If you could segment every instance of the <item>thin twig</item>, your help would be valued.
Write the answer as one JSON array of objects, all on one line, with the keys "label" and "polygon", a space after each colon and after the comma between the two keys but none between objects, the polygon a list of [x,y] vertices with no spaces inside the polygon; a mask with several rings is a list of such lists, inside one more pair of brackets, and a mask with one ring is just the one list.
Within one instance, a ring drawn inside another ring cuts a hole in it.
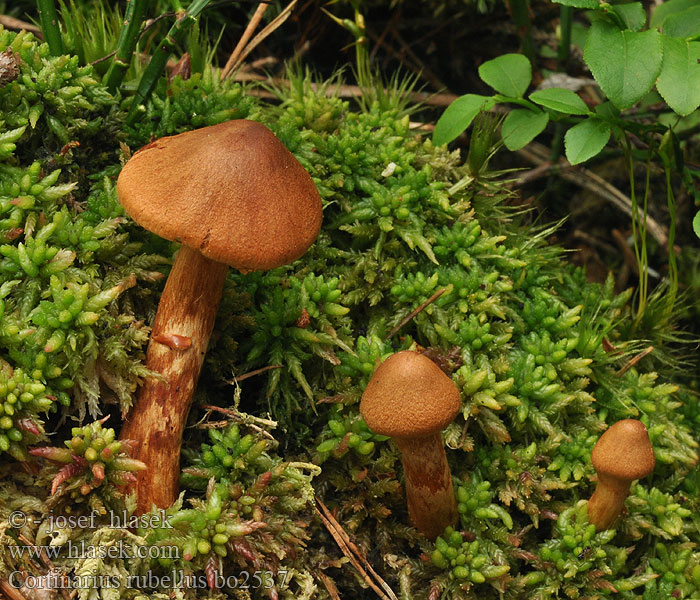
[{"label": "thin twig", "polygon": [[258,375],[269,370],[282,368],[283,365],[269,365],[264,367],[251,371],[239,376],[237,376],[233,379],[229,380],[224,381],[234,386],[236,382],[240,382],[251,377]]},{"label": "thin twig", "polygon": [[639,267],[635,256],[622,233],[617,229],[613,229],[611,233],[620,251],[622,252],[625,263],[631,268],[635,275],[639,276]]},{"label": "thin twig", "polygon": [[4,579],[0,579],[0,591],[10,600],[27,600],[19,591],[19,590],[11,585],[8,580],[3,578]]},{"label": "thin twig", "polygon": [[449,90],[448,86],[444,84],[436,74],[430,69],[424,63],[413,51],[400,34],[397,28],[391,31],[392,36],[402,47],[403,52],[399,52],[401,59],[403,55],[407,55],[414,63],[418,68],[417,74],[427,81],[437,90]]},{"label": "thin twig", "polygon": [[322,571],[320,569],[317,574],[317,575],[323,584],[332,600],[341,600],[336,586],[333,580]]},{"label": "thin twig", "polygon": [[547,161],[530,170],[526,171],[510,183],[510,187],[515,188],[522,187],[542,178],[550,175],[554,167],[549,161]]},{"label": "thin twig", "polygon": [[39,27],[25,21],[6,15],[0,15],[0,25],[8,29],[19,30],[26,30],[43,40],[43,36]]},{"label": "thin twig", "polygon": [[[615,187],[593,172],[578,166],[573,166],[562,157],[557,164],[550,167],[551,172],[557,174],[564,179],[582,187],[600,196],[631,217],[633,212],[631,199]],[[540,166],[548,162],[548,149],[543,145],[534,142],[518,151],[520,155],[533,164]],[[666,248],[668,244],[668,238],[662,227],[651,216],[646,215],[647,230],[658,242],[662,248]],[[644,220],[643,210],[638,206],[638,218],[640,222]]]},{"label": "thin twig", "polygon": [[239,41],[227,61],[222,71],[222,78],[227,77],[233,69],[233,67],[238,61],[240,55],[256,29],[269,5],[265,3],[260,3],[255,12],[250,20]]},{"label": "thin twig", "polygon": [[[388,585],[374,570],[369,562],[353,542],[345,531],[322,501],[317,496],[315,510],[330,533],[344,554],[363,577],[364,579],[377,595],[384,600],[399,600]],[[378,587],[367,572],[367,569],[382,588]]]},{"label": "thin twig", "polygon": [[[39,550],[39,556],[42,566],[51,572],[58,573],[57,569],[46,553],[45,548],[40,546],[39,547],[35,546],[33,542],[21,534],[17,538],[26,545],[24,546],[31,546]],[[70,600],[70,592],[63,586],[61,586],[61,594],[64,600]],[[65,575],[61,575],[61,579],[64,581],[67,579]]]},{"label": "thin twig", "polygon": [[290,15],[298,0],[291,0],[291,2],[284,8],[280,14],[267,25],[246,45],[228,71],[224,70],[222,74],[223,79],[235,71],[250,53],[266,38],[282,25]]},{"label": "thin twig", "polygon": [[572,233],[572,237],[581,240],[590,246],[598,248],[610,254],[615,254],[616,250],[613,246],[583,230],[575,229]]},{"label": "thin twig", "polygon": [[616,377],[621,377],[628,370],[632,367],[636,365],[641,359],[645,357],[649,354],[654,350],[654,346],[650,346],[639,353],[631,359],[616,373]]},{"label": "thin twig", "polygon": [[362,566],[347,547],[330,520],[316,507],[315,510],[319,517],[334,539],[344,554],[360,574],[365,581],[383,600],[387,600],[387,596],[383,593],[381,589],[376,586]]},{"label": "thin twig", "polygon": [[[406,95],[412,102],[439,107],[447,107],[459,96],[449,93],[407,92]],[[327,96],[346,98],[357,98],[363,96],[363,89],[356,85],[328,85],[323,87]],[[290,81],[280,78],[272,78],[248,72],[239,72],[233,77],[237,81],[263,81],[281,87],[290,87]],[[248,93],[253,96],[264,98],[274,98],[278,97],[274,93],[261,89],[251,89]],[[314,90],[318,89],[317,84],[311,83],[310,87]],[[432,124],[420,124],[426,128],[431,128]]]},{"label": "thin twig", "polygon": [[443,294],[447,288],[442,288],[436,292],[407,316],[384,337],[384,341],[388,340],[396,334],[400,329],[414,318],[418,314]]},{"label": "thin twig", "polygon": [[90,62],[90,66],[94,66],[103,62],[115,56],[118,50],[114,50],[105,55]]},{"label": "thin twig", "polygon": [[274,440],[274,437],[263,427],[268,427],[272,429],[276,428],[278,424],[277,421],[242,413],[235,409],[231,409],[210,405],[206,405],[202,407],[206,410],[219,412],[226,415],[236,422],[242,423],[264,434]]}]

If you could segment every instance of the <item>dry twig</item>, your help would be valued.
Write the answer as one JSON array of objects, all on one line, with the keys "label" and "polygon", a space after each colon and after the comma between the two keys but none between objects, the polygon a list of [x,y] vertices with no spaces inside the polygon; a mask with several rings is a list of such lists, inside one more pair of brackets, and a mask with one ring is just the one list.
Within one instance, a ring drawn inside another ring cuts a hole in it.
[{"label": "dry twig", "polygon": [[322,571],[318,571],[317,575],[321,581],[328,592],[332,600],[341,600],[337,587],[332,579],[328,576]]},{"label": "dry twig", "polygon": [[[632,202],[630,198],[615,187],[593,172],[584,168],[570,165],[565,159],[560,159],[559,163],[549,166],[544,173],[556,173],[564,179],[591,191],[603,198],[631,217],[633,213]],[[521,156],[538,167],[548,164],[548,149],[540,143],[532,143],[518,151]],[[651,216],[647,215],[646,220],[647,231],[656,239],[662,248],[668,247],[668,238],[663,229]],[[637,207],[637,215],[639,222],[644,222],[644,214],[641,207]]]},{"label": "dry twig", "polygon": [[384,341],[388,340],[394,335],[405,325],[429,305],[439,298],[446,290],[448,288],[442,288],[436,292],[408,315],[384,337]]},{"label": "dry twig", "polygon": [[225,380],[228,384],[235,385],[236,383],[265,372],[269,370],[277,369],[282,368],[282,365],[269,365],[264,367],[245,373],[230,380]]},{"label": "dry twig", "polygon": [[[268,25],[240,50],[234,60],[229,59],[222,73],[222,78],[225,78],[235,71],[250,53],[266,38],[284,23],[290,15],[298,0],[292,0],[276,18],[271,21]],[[263,8],[259,7],[255,14],[259,13],[262,17]],[[251,20],[252,25],[255,16]],[[249,31],[247,27],[245,34]]]},{"label": "dry twig", "polygon": [[273,429],[277,427],[278,423],[273,420],[242,413],[235,409],[231,409],[210,405],[203,405],[204,410],[219,412],[226,415],[235,422],[244,424],[254,430],[271,439],[276,439],[264,428],[267,427]]},{"label": "dry twig", "polygon": [[11,585],[8,580],[4,579],[0,579],[0,597],[4,600],[5,596],[8,600],[26,600],[24,596],[17,589]]},{"label": "dry twig", "polygon": [[617,229],[613,229],[611,233],[619,249],[622,253],[626,265],[633,271],[635,275],[639,276],[639,267],[635,256],[621,232]]},{"label": "dry twig", "polygon": [[6,15],[0,15],[0,25],[8,29],[19,30],[26,30],[43,40],[43,36],[39,27],[28,22]]},{"label": "dry twig", "polygon": [[259,24],[266,10],[269,5],[261,2],[250,20],[239,41],[226,63],[222,71],[222,77],[227,77],[230,72],[234,69],[234,65],[238,63],[238,59],[256,28]]},{"label": "dry twig", "polygon": [[650,346],[639,353],[626,363],[616,374],[617,377],[621,377],[628,370],[632,367],[636,365],[640,360],[649,354],[654,350],[654,346]]},{"label": "dry twig", "polygon": [[[335,518],[330,511],[320,499],[316,497],[316,512],[344,554],[361,575],[365,581],[378,596],[384,600],[398,600],[397,596],[383,579],[374,570],[366,558],[355,544],[351,540],[349,536]],[[372,578],[373,576],[377,583]]]},{"label": "dry twig", "polygon": [[[458,96],[454,94],[446,93],[407,92],[406,96],[413,102],[440,107],[448,107]],[[361,97],[363,93],[362,89],[356,85],[327,85],[325,88],[326,95],[344,98],[354,98]],[[283,87],[289,87],[290,83],[288,80],[280,78],[272,78],[248,72],[239,72],[233,77],[237,81],[264,81],[276,86]],[[276,98],[275,94],[263,89],[254,89],[247,91],[250,95],[263,98]],[[414,123],[414,125],[427,128],[431,128],[431,124],[422,124]],[[311,83],[311,88],[315,90],[319,87],[315,83]]]}]

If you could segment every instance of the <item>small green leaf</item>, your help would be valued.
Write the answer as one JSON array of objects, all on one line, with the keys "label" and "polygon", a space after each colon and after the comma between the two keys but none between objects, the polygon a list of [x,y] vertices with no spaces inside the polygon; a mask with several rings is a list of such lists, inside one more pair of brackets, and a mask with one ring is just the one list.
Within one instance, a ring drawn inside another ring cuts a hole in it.
[{"label": "small green leaf", "polygon": [[700,238],[700,210],[695,216],[693,220],[693,229],[697,237]]},{"label": "small green leaf", "polygon": [[665,19],[663,23],[662,30],[664,34],[671,37],[684,38],[694,38],[700,36],[700,5],[696,5],[681,12],[672,14]]},{"label": "small green leaf", "polygon": [[651,30],[640,32],[623,31],[602,18],[592,24],[584,51],[584,58],[598,84],[611,101],[620,108],[628,108],[650,91],[661,69],[662,59],[662,45],[660,33]]},{"label": "small green leaf", "polygon": [[573,115],[585,115],[590,112],[584,101],[579,96],[569,89],[561,88],[549,88],[534,92],[528,97],[534,102],[549,109],[566,114]]},{"label": "small green leaf", "polygon": [[636,2],[626,4],[614,5],[612,9],[624,23],[629,30],[638,31],[642,29],[646,23],[646,13],[641,3]]},{"label": "small green leaf", "polygon": [[572,165],[575,165],[586,161],[599,153],[606,146],[611,134],[611,130],[608,124],[598,119],[589,118],[568,130],[565,136],[565,150],[567,158]]},{"label": "small green leaf", "polygon": [[514,151],[523,147],[533,140],[537,135],[543,131],[548,122],[549,118],[546,113],[539,111],[536,112],[528,109],[517,109],[510,112],[505,119],[502,126],[501,133],[504,144],[509,150]]},{"label": "small green leaf", "polygon": [[657,90],[674,112],[682,116],[687,116],[700,106],[700,42],[691,42],[678,38],[673,38],[662,35],[664,51],[662,69],[657,82]]},{"label": "small green leaf", "polygon": [[595,9],[599,8],[600,4],[598,0],[555,0],[553,1],[562,5],[576,8],[591,9]]},{"label": "small green leaf", "polygon": [[681,12],[697,5],[697,0],[670,0],[659,5],[655,8],[650,21],[650,28],[658,28],[662,26],[664,21],[669,15]]},{"label": "small green leaf", "polygon": [[492,98],[484,96],[472,94],[467,94],[458,98],[451,103],[437,121],[433,135],[433,143],[440,146],[453,140],[466,130],[480,111],[490,109],[495,102]]},{"label": "small green leaf", "polygon": [[522,97],[530,84],[532,76],[530,61],[524,55],[511,53],[497,57],[482,64],[478,70],[480,78],[498,92],[506,96],[515,97]]}]

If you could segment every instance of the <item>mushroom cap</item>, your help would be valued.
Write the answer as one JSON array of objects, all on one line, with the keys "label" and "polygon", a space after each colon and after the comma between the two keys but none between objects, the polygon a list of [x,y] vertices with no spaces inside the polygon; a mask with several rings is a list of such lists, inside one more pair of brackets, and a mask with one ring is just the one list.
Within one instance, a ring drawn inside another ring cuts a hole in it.
[{"label": "mushroom cap", "polygon": [[376,369],[363,394],[360,406],[360,411],[367,425],[377,434],[398,438],[423,437],[440,431],[455,418],[461,407],[460,392],[451,379],[430,359],[414,351],[401,351],[390,356]]},{"label": "mushroom cap", "polygon": [[268,128],[259,123],[247,120],[235,120],[156,140],[136,152],[123,168],[117,182],[118,197],[125,210],[139,225],[168,240],[180,242],[200,252],[206,257],[246,271],[269,269],[289,263],[303,255],[319,234],[322,218],[321,198],[310,175]]},{"label": "mushroom cap", "polygon": [[625,419],[614,424],[604,432],[594,447],[592,453],[592,462],[597,474],[631,481],[648,475],[654,470],[655,459],[653,450],[646,427],[641,421],[633,419]]}]

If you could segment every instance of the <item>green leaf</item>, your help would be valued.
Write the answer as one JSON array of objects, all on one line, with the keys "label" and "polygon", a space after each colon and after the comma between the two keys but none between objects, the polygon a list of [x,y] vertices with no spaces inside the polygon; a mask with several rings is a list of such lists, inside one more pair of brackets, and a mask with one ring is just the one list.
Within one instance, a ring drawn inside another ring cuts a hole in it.
[{"label": "green leaf", "polygon": [[641,3],[637,2],[619,5],[615,5],[612,9],[625,24],[627,28],[633,31],[638,31],[642,29],[646,23],[646,13]]},{"label": "green leaf", "polygon": [[700,238],[700,210],[695,216],[693,220],[693,229],[697,237]]},{"label": "green leaf", "polygon": [[458,98],[452,102],[438,120],[433,133],[433,143],[436,145],[441,145],[452,141],[468,128],[478,113],[483,110],[487,110],[492,107],[495,102],[492,98],[474,94],[467,94]]},{"label": "green leaf", "polygon": [[482,64],[478,70],[480,78],[498,92],[506,96],[515,97],[522,97],[530,84],[532,76],[530,61],[524,55],[511,53],[503,55]]},{"label": "green leaf", "polygon": [[585,115],[590,112],[584,101],[575,93],[569,89],[561,88],[549,88],[534,92],[528,97],[534,102],[549,109],[566,114],[573,115]]},{"label": "green leaf", "polygon": [[678,38],[672,38],[662,35],[664,51],[662,69],[657,82],[657,90],[674,112],[682,116],[687,116],[700,106],[700,42],[691,42]]},{"label": "green leaf", "polygon": [[568,130],[565,136],[565,150],[567,158],[572,165],[578,164],[588,160],[599,153],[605,146],[609,139],[611,134],[611,130],[608,124],[598,119],[589,118]]},{"label": "green leaf", "polygon": [[696,5],[681,12],[672,14],[665,19],[662,26],[662,30],[664,34],[671,37],[686,38],[694,38],[700,35],[700,5]]},{"label": "green leaf", "polygon": [[591,9],[595,9],[599,8],[600,4],[598,0],[554,0],[554,2],[558,3],[565,6],[570,6],[576,8]]},{"label": "green leaf", "polygon": [[621,30],[607,21],[600,19],[592,24],[584,51],[584,58],[598,84],[611,101],[620,108],[628,108],[650,91],[661,69],[662,59],[662,45],[660,33],[654,31],[634,32]]},{"label": "green leaf", "polygon": [[664,21],[669,15],[681,12],[697,5],[697,0],[670,0],[659,5],[656,7],[651,17],[650,24],[650,28],[658,28],[662,26]]},{"label": "green leaf", "polygon": [[608,122],[614,122],[618,118],[620,114],[620,110],[610,101],[606,101],[596,106],[594,110],[596,114],[600,116],[604,120]]},{"label": "green leaf", "polygon": [[523,147],[533,140],[537,135],[543,131],[549,121],[549,117],[546,113],[539,111],[536,112],[528,109],[517,109],[510,112],[505,119],[502,126],[501,133],[504,144],[509,150],[514,151]]}]

